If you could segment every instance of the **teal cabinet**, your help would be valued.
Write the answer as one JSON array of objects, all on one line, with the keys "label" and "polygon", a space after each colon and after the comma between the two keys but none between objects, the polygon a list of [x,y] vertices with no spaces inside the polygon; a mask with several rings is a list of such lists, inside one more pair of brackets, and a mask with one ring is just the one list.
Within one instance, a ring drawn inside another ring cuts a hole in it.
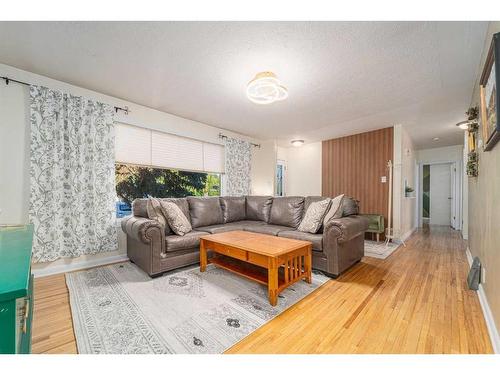
[{"label": "teal cabinet", "polygon": [[0,226],[0,354],[31,353],[31,329],[33,314],[33,277],[31,273],[31,261],[33,230],[32,224],[24,226]]}]

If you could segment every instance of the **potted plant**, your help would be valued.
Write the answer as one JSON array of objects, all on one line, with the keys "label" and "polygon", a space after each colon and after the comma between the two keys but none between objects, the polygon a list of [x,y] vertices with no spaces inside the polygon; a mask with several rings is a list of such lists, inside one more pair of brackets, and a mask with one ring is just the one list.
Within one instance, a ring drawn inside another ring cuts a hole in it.
[{"label": "potted plant", "polygon": [[478,157],[477,152],[469,152],[468,157],[468,159],[466,169],[467,175],[470,177],[477,177],[478,175]]},{"label": "potted plant", "polygon": [[470,121],[476,120],[478,118],[479,110],[477,105],[473,107],[471,107],[464,113],[467,115],[467,119]]},{"label": "potted plant", "polygon": [[408,186],[406,186],[405,189],[405,196],[408,197],[412,197],[413,195],[414,189],[412,187]]}]

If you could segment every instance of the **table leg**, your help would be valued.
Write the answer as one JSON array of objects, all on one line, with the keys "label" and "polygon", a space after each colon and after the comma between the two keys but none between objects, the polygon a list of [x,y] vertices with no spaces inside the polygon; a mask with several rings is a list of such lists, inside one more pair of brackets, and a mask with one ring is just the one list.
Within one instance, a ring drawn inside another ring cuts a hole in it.
[{"label": "table leg", "polygon": [[305,265],[304,265],[306,276],[306,280],[304,280],[308,283],[312,283],[312,246],[310,245],[307,250],[307,253],[305,257]]},{"label": "table leg", "polygon": [[269,258],[268,269],[268,289],[269,301],[272,306],[276,306],[277,302],[278,294],[278,271],[277,262],[275,258]]},{"label": "table leg", "polygon": [[203,272],[206,270],[207,262],[207,252],[205,244],[205,240],[201,239],[200,244],[200,271]]}]

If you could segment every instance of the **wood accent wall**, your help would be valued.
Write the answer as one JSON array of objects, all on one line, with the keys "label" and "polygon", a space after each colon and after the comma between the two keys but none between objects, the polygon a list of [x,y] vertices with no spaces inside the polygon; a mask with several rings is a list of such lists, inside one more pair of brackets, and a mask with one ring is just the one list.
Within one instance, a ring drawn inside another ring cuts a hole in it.
[{"label": "wood accent wall", "polygon": [[[329,140],[322,142],[322,195],[332,197],[342,194],[351,196],[360,201],[360,213],[376,213],[384,215],[387,225],[389,176],[386,162],[393,159],[393,127],[372,131]],[[381,176],[387,176],[387,183],[381,183]]]}]

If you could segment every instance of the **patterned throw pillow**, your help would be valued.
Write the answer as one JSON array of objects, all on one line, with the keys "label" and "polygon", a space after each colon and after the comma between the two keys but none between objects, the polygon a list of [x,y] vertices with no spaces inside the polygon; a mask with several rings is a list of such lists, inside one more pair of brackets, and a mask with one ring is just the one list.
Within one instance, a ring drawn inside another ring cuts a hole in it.
[{"label": "patterned throw pillow", "polygon": [[311,203],[308,208],[304,217],[300,223],[298,230],[302,232],[317,233],[322,224],[325,215],[330,204],[330,198],[320,201]]},{"label": "patterned throw pillow", "polygon": [[165,201],[160,201],[163,214],[166,217],[168,224],[174,233],[178,235],[183,236],[188,233],[192,230],[191,224],[177,204],[171,202]]},{"label": "patterned throw pillow", "polygon": [[343,194],[331,199],[331,205],[329,210],[325,216],[324,215],[323,225],[326,225],[327,223],[330,219],[334,219],[341,218],[343,210],[342,209],[342,204],[344,196],[344,194]]},{"label": "patterned throw pillow", "polygon": [[149,219],[158,221],[163,227],[167,227],[167,221],[161,210],[161,202],[159,199],[155,198],[149,198],[147,202],[146,208],[148,217]]}]

